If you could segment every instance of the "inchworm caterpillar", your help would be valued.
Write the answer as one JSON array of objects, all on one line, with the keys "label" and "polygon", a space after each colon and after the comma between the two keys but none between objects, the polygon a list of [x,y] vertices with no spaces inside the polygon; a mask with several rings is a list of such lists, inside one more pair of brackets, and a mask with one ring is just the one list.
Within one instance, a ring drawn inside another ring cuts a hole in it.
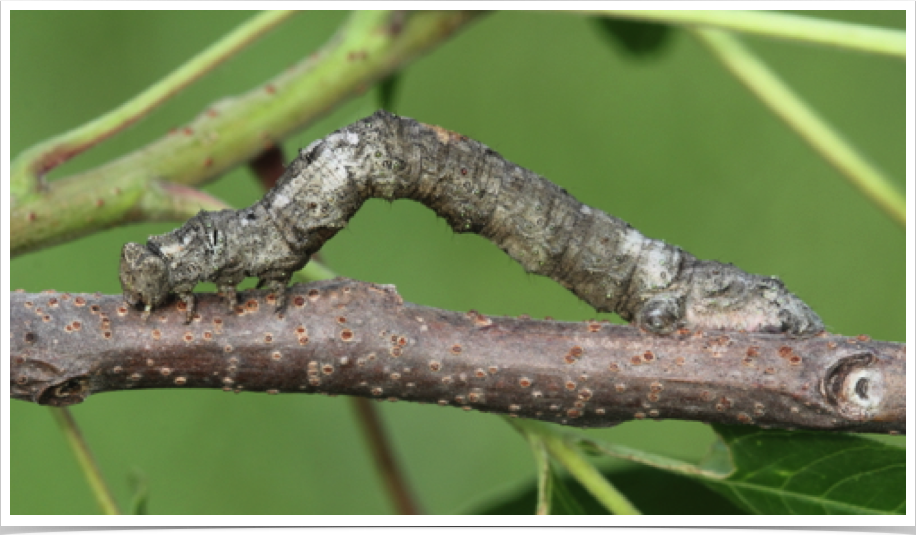
[{"label": "inchworm caterpillar", "polygon": [[794,336],[813,335],[824,330],[820,318],[776,278],[749,274],[730,264],[700,260],[673,245],[646,237],[623,221],[579,202],[564,190],[535,173],[510,162],[485,145],[453,132],[381,111],[309,144],[290,164],[276,186],[248,209],[201,212],[172,233],[150,237],[146,245],[127,243],[122,250],[120,276],[126,302],[145,306],[147,313],[175,293],[187,304],[189,320],[194,312],[193,288],[200,281],[214,281],[232,308],[236,305],[236,286],[247,276],[259,277],[259,283],[278,294],[278,310],[283,307],[285,289],[292,274],[342,228],[367,198],[413,199],[431,208],[459,233],[475,233],[488,238],[530,272],[550,277],[601,312],[614,312],[652,332],[664,334],[680,328],[786,332]]}]

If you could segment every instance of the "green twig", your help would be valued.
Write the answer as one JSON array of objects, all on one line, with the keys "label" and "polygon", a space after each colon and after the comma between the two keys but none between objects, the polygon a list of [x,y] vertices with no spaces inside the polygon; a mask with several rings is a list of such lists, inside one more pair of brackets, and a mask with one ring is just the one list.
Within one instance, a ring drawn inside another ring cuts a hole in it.
[{"label": "green twig", "polygon": [[542,443],[552,458],[558,462],[592,494],[596,500],[608,509],[614,515],[637,515],[641,514],[635,506],[608,481],[595,466],[588,461],[574,441],[568,441],[562,433],[558,433],[542,423],[531,420],[506,419],[527,438]]},{"label": "green twig", "polygon": [[50,411],[60,426],[84,474],[103,513],[111,515],[117,515],[121,513],[107,484],[88,446],[82,436],[78,426],[68,408],[64,407],[56,408],[51,406]]},{"label": "green twig", "polygon": [[444,41],[458,29],[476,17],[476,13],[456,12],[412,12],[403,20],[389,12],[357,11],[349,19],[320,51],[256,89],[238,97],[217,102],[187,126],[149,145],[105,165],[80,174],[50,182],[40,192],[14,200],[10,216],[11,256],[17,255],[133,220],[132,214],[147,192],[151,181],[162,180],[190,185],[201,184],[254,157],[267,147],[273,146],[335,107]]},{"label": "green twig", "polygon": [[828,124],[754,54],[729,33],[719,30],[695,28],[692,32],[725,66],[731,73],[817,152],[822,157],[839,171],[863,194],[902,227],[906,224],[905,199],[883,174],[858,153],[855,148]]},{"label": "green twig", "polygon": [[596,467],[587,460],[578,448],[569,444],[556,434],[543,437],[545,445],[552,456],[595,497],[597,501],[603,505],[611,512],[616,515],[639,515],[640,513],[625,496],[616,489],[600,472]]},{"label": "green twig", "polygon": [[39,189],[39,178],[55,167],[133,124],[181,90],[233,56],[295,13],[291,11],[270,11],[258,14],[219,40],[164,78],[121,106],[77,128],[41,143],[23,152],[11,165],[11,193],[14,198],[21,198]]},{"label": "green twig", "polygon": [[525,434],[533,453],[535,459],[537,475],[537,485],[538,489],[536,511],[536,515],[547,515],[551,514],[551,499],[553,491],[553,481],[550,460],[546,447],[538,435],[533,433]]},{"label": "green twig", "polygon": [[201,210],[213,211],[231,208],[228,204],[200,190],[179,184],[157,181],[149,183],[149,188],[132,214],[136,221],[169,221],[189,219]]},{"label": "green twig", "polygon": [[906,59],[906,35],[904,31],[841,22],[822,20],[784,13],[723,10],[708,11],[700,10],[602,10],[589,12],[606,16],[677,25],[718,28],[776,38],[856,50],[871,53],[889,55]]}]

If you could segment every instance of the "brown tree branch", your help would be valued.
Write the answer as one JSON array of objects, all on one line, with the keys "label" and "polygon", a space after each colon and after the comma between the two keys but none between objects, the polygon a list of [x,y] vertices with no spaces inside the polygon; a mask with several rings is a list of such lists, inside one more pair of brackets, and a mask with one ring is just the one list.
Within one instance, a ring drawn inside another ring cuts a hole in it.
[{"label": "brown tree branch", "polygon": [[904,344],[825,334],[803,339],[768,333],[679,331],[667,336],[652,335],[633,327],[591,322],[578,323],[490,317],[474,312],[453,312],[405,303],[392,287],[342,279],[290,287],[285,315],[273,313],[276,295],[261,291],[244,291],[234,313],[214,294],[202,294],[193,322],[186,324],[181,301],[156,310],[148,319],[124,304],[122,296],[14,292],[11,297],[11,398],[58,406],[77,404],[93,393],[148,388],[214,388],[229,392],[306,393],[344,394],[381,400],[432,403],[582,427],[601,427],[632,419],[653,418],[753,424],[759,426],[905,434],[906,369]]}]

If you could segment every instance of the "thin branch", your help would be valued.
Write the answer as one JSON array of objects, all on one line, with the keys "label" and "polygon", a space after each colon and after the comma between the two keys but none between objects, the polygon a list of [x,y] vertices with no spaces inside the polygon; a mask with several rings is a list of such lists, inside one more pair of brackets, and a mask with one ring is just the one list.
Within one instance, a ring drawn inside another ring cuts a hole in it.
[{"label": "thin branch", "polygon": [[544,442],[537,433],[526,433],[523,428],[516,426],[526,438],[532,450],[536,465],[537,483],[538,490],[535,515],[547,515],[551,514],[551,510],[552,498],[554,490],[554,482],[551,470],[550,459]]},{"label": "thin branch", "polygon": [[568,444],[561,434],[538,432],[542,425],[535,422],[519,422],[515,424],[517,429],[531,429],[531,433],[537,433],[552,458],[557,460],[570,474],[592,494],[595,499],[615,515],[640,515],[639,510],[605,478],[597,468],[585,458],[580,448],[576,445]]},{"label": "thin branch", "polygon": [[14,196],[10,217],[11,255],[15,256],[129,221],[136,206],[142,202],[152,180],[164,180],[189,185],[204,183],[247,161],[306,126],[327,112],[446,40],[457,30],[476,18],[479,13],[457,12],[414,12],[405,17],[390,12],[356,11],[321,50],[249,93],[215,103],[191,123],[136,151],[100,167],[51,182],[38,193]]},{"label": "thin branch", "polygon": [[295,14],[293,11],[268,11],[256,15],[222,38],[164,78],[121,106],[79,127],[37,145],[23,152],[12,164],[10,188],[14,199],[37,193],[40,178],[50,170],[137,122],[170,98]]},{"label": "thin branch", "polygon": [[249,166],[266,191],[275,186],[277,181],[282,175],[285,169],[286,163],[283,153],[282,148],[278,146],[273,146],[268,148],[250,162]]},{"label": "thin branch", "polygon": [[586,460],[577,444],[571,444],[563,434],[551,432],[543,424],[526,420],[508,419],[509,423],[525,436],[531,445],[538,465],[538,501],[537,514],[549,514],[552,480],[550,476],[549,459],[554,458],[610,512],[615,515],[638,515],[642,513],[621,493],[613,485],[594,465]]},{"label": "thin branch", "polygon": [[99,467],[88,445],[85,441],[75,420],[68,407],[51,407],[51,412],[61,429],[69,444],[86,479],[89,484],[102,512],[109,515],[120,515],[121,512]]},{"label": "thin branch", "polygon": [[784,13],[728,10],[597,10],[584,12],[619,18],[704,28],[715,28],[753,34],[760,36],[828,46],[897,57],[906,59],[906,35],[903,31],[843,22],[824,20]]},{"label": "thin branch", "polygon": [[733,75],[819,154],[823,158],[845,176],[847,180],[881,210],[902,227],[906,224],[906,209],[905,198],[880,171],[859,154],[857,150],[823,119],[754,54],[729,33],[719,30],[696,28],[692,32]]},{"label": "thin branch", "polygon": [[767,333],[680,331],[666,337],[648,334],[634,327],[591,322],[577,323],[489,317],[472,311],[465,314],[404,303],[392,287],[338,279],[289,288],[288,308],[282,317],[273,312],[277,295],[248,290],[233,313],[216,294],[200,294],[198,313],[188,326],[180,303],[157,309],[145,322],[141,313],[125,306],[122,296],[14,292],[11,296],[11,398],[57,406],[79,403],[93,393],[151,388],[202,388],[279,393],[324,393],[437,404],[582,427],[609,426],[628,419],[677,419],[774,427],[839,430],[857,432],[906,433],[906,345],[824,334],[802,339]]},{"label": "thin branch", "polygon": [[416,502],[404,477],[404,473],[394,455],[394,451],[382,425],[379,412],[369,399],[354,396],[352,405],[358,416],[364,434],[373,458],[398,514],[405,515],[416,515],[423,514],[419,506]]},{"label": "thin branch", "polygon": [[149,182],[149,188],[130,215],[133,221],[170,221],[192,217],[202,210],[213,211],[232,208],[223,201],[200,190],[179,184],[160,181]]}]

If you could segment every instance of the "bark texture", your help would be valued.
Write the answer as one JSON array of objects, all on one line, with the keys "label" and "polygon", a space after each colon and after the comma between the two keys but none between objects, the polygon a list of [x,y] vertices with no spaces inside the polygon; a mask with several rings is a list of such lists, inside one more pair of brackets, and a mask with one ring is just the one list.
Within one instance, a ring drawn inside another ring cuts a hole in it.
[{"label": "bark texture", "polygon": [[182,227],[162,236],[151,236],[146,245],[130,243],[123,247],[120,274],[126,302],[152,310],[175,292],[188,304],[189,318],[194,309],[193,287],[200,281],[215,281],[231,307],[235,305],[235,287],[247,276],[259,277],[262,285],[277,293],[282,308],[289,279],[328,240],[336,234],[368,198],[413,199],[431,208],[459,233],[474,232],[491,240],[530,272],[551,277],[601,312],[616,312],[623,318],[660,335],[682,328],[786,332],[796,336],[811,336],[824,330],[819,316],[775,278],[749,274],[729,264],[699,260],[675,246],[646,237],[620,219],[584,205],[552,182],[507,160],[485,145],[441,128],[380,111],[303,148],[273,189],[250,208],[200,213]]},{"label": "bark texture", "polygon": [[11,398],[56,406],[78,403],[94,393],[149,388],[206,388],[237,392],[344,394],[381,400],[431,403],[584,427],[608,426],[628,419],[680,419],[789,428],[826,429],[860,432],[905,433],[906,376],[905,345],[825,334],[799,339],[784,334],[681,329],[663,337],[634,327],[591,322],[569,323],[446,311],[403,302],[393,287],[342,279],[290,287],[285,314],[274,313],[278,295],[264,291],[246,291],[231,314],[215,294],[203,294],[190,324],[185,324],[186,303],[178,302],[158,308],[147,319],[126,305],[121,296],[14,292],[11,296]]}]

